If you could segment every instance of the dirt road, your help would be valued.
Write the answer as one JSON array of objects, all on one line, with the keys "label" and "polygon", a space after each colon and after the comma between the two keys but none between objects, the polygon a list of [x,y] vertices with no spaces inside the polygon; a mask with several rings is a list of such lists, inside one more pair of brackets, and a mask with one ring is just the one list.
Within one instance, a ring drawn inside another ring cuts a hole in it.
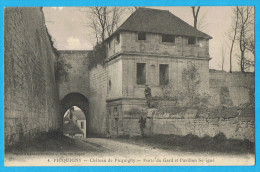
[{"label": "dirt road", "polygon": [[98,138],[86,138],[88,139],[78,140],[76,146],[78,146],[83,150],[77,151],[73,151],[69,150],[61,152],[37,152],[25,154],[6,154],[5,161],[5,165],[10,166],[39,166],[37,165],[46,166],[109,166],[113,165],[122,166],[131,166],[150,165],[155,166],[160,165],[175,166],[193,165],[191,166],[204,165],[253,165],[255,160],[253,154],[236,155],[226,154],[210,154],[204,153],[184,152],[180,152],[168,150],[165,150],[144,145],[138,145],[110,139]]}]

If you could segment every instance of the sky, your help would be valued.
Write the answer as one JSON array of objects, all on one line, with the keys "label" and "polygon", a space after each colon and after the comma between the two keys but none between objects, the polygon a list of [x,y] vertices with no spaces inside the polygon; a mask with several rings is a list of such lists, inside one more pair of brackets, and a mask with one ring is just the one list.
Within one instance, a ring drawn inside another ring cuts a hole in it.
[{"label": "sky", "polygon": [[[55,47],[59,50],[91,50],[94,45],[94,40],[95,36],[92,31],[88,26],[89,17],[82,6],[82,8],[76,7],[44,7],[43,9],[45,17],[46,25],[51,35],[54,40]],[[229,56],[230,42],[228,35],[229,34],[233,18],[233,7],[201,7],[199,14],[199,21],[201,21],[201,30],[214,38],[210,40],[210,49],[209,49],[211,58],[209,66],[212,69],[221,69],[222,59],[222,48],[225,55],[224,70],[229,71]],[[193,24],[193,19],[192,12],[190,7],[147,7],[150,8],[154,8],[159,9],[168,10],[172,13],[191,25]],[[233,70],[238,70],[239,66],[235,59],[234,61],[233,66]],[[130,16],[130,12],[126,12],[122,18],[122,22]],[[234,56],[239,53],[237,47],[235,47]]]}]

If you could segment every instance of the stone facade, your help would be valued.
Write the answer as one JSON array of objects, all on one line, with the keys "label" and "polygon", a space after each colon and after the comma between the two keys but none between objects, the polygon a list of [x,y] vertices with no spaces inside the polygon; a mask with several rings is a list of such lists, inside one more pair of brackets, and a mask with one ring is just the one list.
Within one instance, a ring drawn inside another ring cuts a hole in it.
[{"label": "stone facade", "polygon": [[108,47],[107,53],[107,57],[111,57],[116,54],[124,52],[133,53],[141,53],[157,55],[173,56],[177,58],[184,57],[188,58],[191,57],[195,57],[199,59],[202,58],[209,58],[209,40],[201,38],[196,38],[195,44],[188,44],[188,36],[174,36],[174,43],[170,42],[162,42],[162,34],[146,33],[146,40],[138,40],[138,32],[128,32],[124,31],[119,33],[119,41],[117,35],[109,39],[107,47]]},{"label": "stone facade", "polygon": [[83,133],[83,138],[86,138],[86,120],[76,120],[77,124],[81,130],[84,134]]},{"label": "stone facade", "polygon": [[55,81],[54,68],[54,62],[56,57],[51,44],[45,25],[44,16],[41,8],[5,8],[5,54],[4,61],[5,67],[4,80],[5,96],[4,105],[5,113],[4,117],[5,125],[5,143],[6,147],[13,145],[20,141],[28,140],[35,137],[41,133],[49,132],[59,130],[62,124],[62,116],[59,115],[59,111],[60,107],[59,102],[57,86]]},{"label": "stone facade", "polygon": [[89,108],[89,114],[90,120],[89,122],[90,132],[94,134],[106,135],[107,127],[106,107],[107,89],[107,68],[101,65],[96,66],[98,67],[92,69],[90,72],[90,87]]},{"label": "stone facade", "polygon": [[[134,121],[138,123],[138,118],[141,116],[130,117],[125,113],[134,109],[138,109],[147,108],[144,94],[145,84],[148,84],[152,91],[152,97],[164,97],[171,96],[165,91],[170,90],[172,95],[184,91],[182,72],[192,63],[198,70],[200,77],[200,83],[198,87],[198,92],[202,94],[209,92],[209,61],[210,59],[208,49],[209,39],[197,38],[194,45],[188,45],[188,37],[184,36],[176,36],[174,43],[162,42],[162,34],[158,34],[146,33],[146,40],[138,40],[138,32],[120,32],[120,33],[111,38],[107,42],[107,58],[106,62],[108,77],[107,107],[109,123],[108,133],[113,135],[118,134],[130,133],[125,130],[133,131],[134,129],[139,130],[139,128],[131,127],[130,123]],[[161,65],[167,65],[168,77],[167,84],[161,84],[160,77],[160,70]],[[138,64],[145,64],[145,82],[141,84],[138,83]],[[174,103],[170,101],[167,101],[163,104],[173,107]]]},{"label": "stone facade", "polygon": [[225,88],[228,92],[228,97],[231,101],[231,103],[235,106],[239,106],[248,103],[254,104],[255,82],[255,78],[254,73],[247,73],[235,72],[231,73],[220,71],[211,70],[210,73],[209,81],[210,91],[210,100],[211,104],[218,105],[224,104],[220,101],[223,96],[221,93],[221,89]]}]

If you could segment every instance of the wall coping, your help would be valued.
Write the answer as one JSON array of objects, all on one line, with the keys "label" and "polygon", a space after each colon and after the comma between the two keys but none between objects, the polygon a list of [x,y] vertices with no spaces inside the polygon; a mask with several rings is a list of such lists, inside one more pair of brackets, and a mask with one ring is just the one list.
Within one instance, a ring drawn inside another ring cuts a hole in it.
[{"label": "wall coping", "polygon": [[206,60],[208,61],[212,59],[211,57],[198,57],[194,58],[193,56],[174,56],[170,55],[156,54],[144,53],[128,52],[121,52],[117,53],[107,58],[106,58],[105,62],[108,62],[116,58],[121,55],[129,55],[136,56],[134,55],[140,56],[144,56],[159,57],[169,58],[178,59],[185,59],[200,60]]}]

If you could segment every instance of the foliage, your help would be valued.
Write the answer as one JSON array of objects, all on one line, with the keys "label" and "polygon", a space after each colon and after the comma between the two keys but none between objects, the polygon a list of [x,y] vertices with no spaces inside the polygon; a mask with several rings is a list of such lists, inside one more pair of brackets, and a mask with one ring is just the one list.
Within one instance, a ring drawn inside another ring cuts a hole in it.
[{"label": "foliage", "polygon": [[221,87],[220,90],[220,98],[221,104],[225,105],[229,105],[232,106],[233,104],[232,99],[231,101],[230,96],[229,89],[226,87]]},{"label": "foliage", "polygon": [[214,153],[234,153],[238,154],[253,153],[255,152],[255,143],[248,140],[242,140],[226,138],[226,137],[222,132],[213,137],[206,135],[202,138],[192,134],[188,134],[185,136],[169,134],[167,135],[159,134],[155,134],[150,137],[142,138],[139,136],[132,137],[126,140],[127,142],[131,142],[135,144],[144,145],[155,147],[163,149],[176,151],[176,150],[185,152]]},{"label": "foliage", "polygon": [[198,93],[198,88],[201,81],[200,78],[200,74],[199,76],[198,70],[193,63],[189,63],[187,68],[184,69],[182,73],[183,80],[186,93],[190,104],[194,104],[196,99],[196,97],[195,97]]},{"label": "foliage", "polygon": [[89,66],[88,66],[90,70],[95,67],[97,67],[98,64],[104,65],[105,63],[104,64],[106,57],[106,48],[105,43],[98,43],[93,49],[93,51],[89,52],[87,56],[89,60]]},{"label": "foliage", "polygon": [[54,42],[50,34],[49,33],[47,27],[46,29],[47,35],[49,40],[51,44],[50,43],[53,52],[55,55],[54,69],[55,75],[55,79],[57,82],[60,81],[61,78],[68,75],[68,69],[72,68],[71,67],[71,65],[66,63],[65,59],[61,56],[59,51],[54,47]]},{"label": "foliage", "polygon": [[141,115],[145,115],[147,114],[143,111],[139,109],[133,108],[128,111],[126,111],[126,115],[127,114],[132,116],[137,115],[143,116]]},{"label": "foliage", "polygon": [[201,81],[200,75],[198,71],[198,70],[193,63],[189,63],[187,68],[184,69],[182,73],[183,84],[184,90],[181,94],[183,98],[184,103],[190,106],[203,106],[208,105],[210,96],[209,95],[208,93],[201,93],[198,91]]},{"label": "foliage", "polygon": [[183,70],[182,74],[183,84],[183,88],[185,89],[179,90],[175,90],[171,84],[169,85],[163,86],[161,87],[162,91],[162,96],[160,97],[155,96],[153,101],[157,101],[158,107],[159,109],[163,108],[163,104],[162,106],[164,100],[167,100],[175,102],[175,105],[182,106],[203,106],[208,105],[209,101],[209,94],[205,93],[199,93],[198,89],[200,85],[201,81],[200,76],[198,70],[193,63],[188,63],[188,67]]},{"label": "foliage", "polygon": [[174,107],[169,106],[165,106],[163,107],[159,107],[161,108],[157,111],[163,114],[168,114],[166,113],[171,114],[175,114],[182,113],[187,111],[188,107],[182,107],[178,106]]},{"label": "foliage", "polygon": [[163,108],[163,104],[162,106],[164,100],[171,101],[175,102],[175,105],[178,105],[183,99],[183,93],[180,91],[175,91],[172,85],[171,84],[169,85],[161,86],[162,91],[162,95],[161,97],[157,96],[156,95],[153,99],[157,101],[157,106],[160,110],[161,109]]},{"label": "foliage", "polygon": [[65,59],[63,59],[65,58],[61,56],[57,56],[55,60],[55,80],[57,81],[61,81],[59,80],[63,77],[66,77],[68,74],[68,69],[72,68],[71,67],[71,65],[66,63]]}]

